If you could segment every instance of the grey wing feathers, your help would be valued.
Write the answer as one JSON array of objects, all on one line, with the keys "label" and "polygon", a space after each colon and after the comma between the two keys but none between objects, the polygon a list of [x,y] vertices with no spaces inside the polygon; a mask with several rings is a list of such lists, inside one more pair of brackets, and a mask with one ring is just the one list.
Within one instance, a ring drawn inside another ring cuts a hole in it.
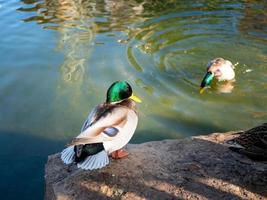
[{"label": "grey wing feathers", "polygon": [[99,105],[95,107],[90,113],[84,123],[81,129],[81,133],[82,132],[90,126],[92,122],[96,119],[97,115],[97,113],[98,109],[102,106],[100,105]]},{"label": "grey wing feathers", "polygon": [[[102,106],[100,105],[95,109],[97,110],[91,112],[93,113],[92,118],[88,117],[88,122],[87,121],[83,127],[87,127],[75,138],[72,141],[68,146],[75,145],[80,145],[84,144],[97,143],[111,140],[118,134],[119,130],[116,126],[125,123],[126,117],[127,119],[128,109],[122,106],[118,107],[119,106],[106,106],[102,104]],[[89,123],[91,120],[93,122]]]}]

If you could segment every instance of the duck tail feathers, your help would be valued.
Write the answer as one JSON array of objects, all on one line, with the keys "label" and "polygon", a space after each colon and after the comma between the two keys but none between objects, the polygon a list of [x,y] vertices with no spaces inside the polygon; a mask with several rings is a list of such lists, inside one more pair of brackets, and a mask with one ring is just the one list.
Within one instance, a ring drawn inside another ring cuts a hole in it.
[{"label": "duck tail feathers", "polygon": [[104,167],[109,164],[109,162],[108,153],[104,150],[94,155],[89,156],[82,162],[77,164],[77,167],[86,170],[90,170],[99,169]]},{"label": "duck tail feathers", "polygon": [[228,146],[228,148],[234,151],[237,151],[241,149],[245,149],[244,148],[243,146],[239,144],[233,139],[234,140],[228,140],[223,143],[227,146]]},{"label": "duck tail feathers", "polygon": [[72,164],[70,163],[74,162],[75,157],[74,146],[70,146],[66,148],[61,152],[61,160],[66,164]]}]

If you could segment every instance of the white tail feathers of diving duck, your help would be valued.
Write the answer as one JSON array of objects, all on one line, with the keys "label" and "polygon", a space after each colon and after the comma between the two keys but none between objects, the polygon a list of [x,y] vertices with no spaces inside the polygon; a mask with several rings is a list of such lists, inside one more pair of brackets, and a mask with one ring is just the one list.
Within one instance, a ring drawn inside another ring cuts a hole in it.
[{"label": "white tail feathers of diving duck", "polygon": [[61,157],[62,161],[66,164],[71,164],[74,160],[75,157],[74,146],[70,146],[66,148],[61,152]]},{"label": "white tail feathers of diving duck", "polygon": [[90,170],[99,169],[104,167],[109,164],[109,160],[107,152],[103,150],[103,151],[100,152],[94,155],[89,156],[82,162],[77,164],[77,167],[86,170]]}]

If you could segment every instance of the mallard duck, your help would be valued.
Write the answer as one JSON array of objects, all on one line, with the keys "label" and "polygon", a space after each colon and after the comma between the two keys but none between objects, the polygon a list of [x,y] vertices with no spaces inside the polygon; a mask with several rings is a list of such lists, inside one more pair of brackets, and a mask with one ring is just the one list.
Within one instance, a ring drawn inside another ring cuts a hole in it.
[{"label": "mallard duck", "polygon": [[233,139],[226,141],[226,145],[230,145],[229,148],[234,151],[244,154],[253,159],[258,160],[267,161],[267,123],[265,123],[265,124],[240,133],[236,133],[239,135]]},{"label": "mallard duck", "polygon": [[200,87],[200,93],[203,93],[206,87],[210,85],[213,79],[217,79],[219,81],[233,81],[235,77],[234,66],[229,60],[226,60],[222,58],[215,58],[209,62],[207,68],[207,72],[202,81]]},{"label": "mallard duck", "polygon": [[99,169],[109,164],[109,160],[108,155],[111,154],[113,158],[118,159],[127,156],[127,152],[121,149],[127,144],[133,135],[137,126],[138,119],[135,102],[142,102],[139,98],[133,95],[131,86],[126,81],[117,81],[112,84],[107,91],[106,102],[95,107],[89,115],[82,127],[81,132],[77,137],[73,139],[67,148],[62,151],[61,158],[65,164],[76,163],[78,168],[88,170]]}]

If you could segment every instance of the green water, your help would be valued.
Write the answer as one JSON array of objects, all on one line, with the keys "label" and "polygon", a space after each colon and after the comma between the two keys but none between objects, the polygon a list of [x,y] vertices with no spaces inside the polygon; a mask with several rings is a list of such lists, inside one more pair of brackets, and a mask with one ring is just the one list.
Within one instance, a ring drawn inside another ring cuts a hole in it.
[{"label": "green water", "polygon": [[[88,113],[93,106],[105,100],[106,90],[114,80],[127,80],[133,87],[136,94],[142,98],[143,103],[139,105],[140,117],[138,129],[130,142],[134,143],[169,138],[182,138],[188,136],[228,130],[245,129],[267,121],[267,1],[234,0],[222,1],[214,0],[184,1],[135,0],[127,1],[37,0],[0,0],[0,142],[0,194],[3,199],[43,199],[43,173],[47,155],[60,151],[71,138],[78,134],[81,126]],[[215,57],[223,57],[240,64],[236,65],[236,81],[232,86],[217,85],[200,95],[198,89],[208,61]],[[228,93],[222,92],[228,89]]]}]

